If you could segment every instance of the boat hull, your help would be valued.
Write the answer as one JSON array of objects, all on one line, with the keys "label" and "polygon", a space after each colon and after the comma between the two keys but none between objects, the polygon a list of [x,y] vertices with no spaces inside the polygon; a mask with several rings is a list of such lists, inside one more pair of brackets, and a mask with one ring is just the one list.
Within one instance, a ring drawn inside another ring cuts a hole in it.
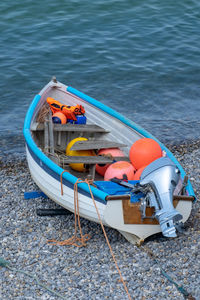
[{"label": "boat hull", "polygon": [[[49,198],[69,211],[74,212],[74,191],[73,187],[66,186],[63,182],[63,195],[61,195],[61,183],[59,179],[55,179],[55,176],[54,176],[44,169],[44,164],[36,162],[33,156],[27,146],[26,148],[27,160],[29,169],[32,177],[34,181],[37,185]],[[89,194],[84,195],[83,193],[79,192],[79,208],[80,216],[89,220],[99,223],[99,220],[92,200]],[[100,202],[96,201],[96,204],[99,211],[102,222],[106,225],[108,225],[104,219],[104,212],[106,205]]]},{"label": "boat hull", "polygon": [[[170,159],[176,164],[180,171],[182,180],[186,174],[182,167],[170,151],[161,143],[149,133],[133,122],[125,118],[115,111],[97,101],[78,91],[62,84],[52,81],[44,87],[40,93],[36,96],[31,104],[25,119],[24,128],[24,134],[26,142],[26,151],[28,164],[32,178],[41,190],[51,199],[66,209],[70,211],[74,212],[74,185],[78,178],[71,173],[64,173],[62,177],[63,181],[63,195],[61,195],[61,186],[60,177],[64,169],[58,165],[45,154],[38,145],[31,130],[31,127],[35,121],[39,110],[46,101],[47,96],[58,98],[64,103],[70,105],[77,103],[83,105],[86,109],[88,119],[90,123],[105,127],[109,132],[107,136],[110,140],[115,140],[126,144],[125,154],[128,155],[128,150],[133,142],[143,137],[152,138],[157,141]],[[121,232],[129,241],[133,242],[144,239],[156,233],[161,232],[160,225],[142,224],[124,224],[122,206],[121,200],[107,202],[106,198],[109,194],[92,186],[91,187],[103,224],[114,228]],[[89,220],[99,223],[97,213],[92,200],[87,183],[79,183],[79,208],[80,216]],[[183,216],[183,223],[188,219],[192,208],[192,201],[179,201],[176,208]],[[190,196],[195,196],[189,180],[186,187],[186,194]]]}]

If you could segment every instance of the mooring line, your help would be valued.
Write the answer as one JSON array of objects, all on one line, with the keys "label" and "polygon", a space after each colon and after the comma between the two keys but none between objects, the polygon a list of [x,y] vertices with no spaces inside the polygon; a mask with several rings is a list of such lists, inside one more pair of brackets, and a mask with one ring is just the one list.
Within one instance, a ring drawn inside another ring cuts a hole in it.
[{"label": "mooring line", "polygon": [[166,272],[162,267],[156,256],[151,249],[146,246],[140,244],[136,244],[138,248],[143,250],[144,252],[148,254],[151,259],[159,266],[161,270],[161,274],[169,281],[173,284],[174,284],[178,291],[183,295],[185,299],[190,300],[195,300],[197,299],[190,294],[183,286],[178,284],[175,280],[173,280],[171,276],[168,274]]}]

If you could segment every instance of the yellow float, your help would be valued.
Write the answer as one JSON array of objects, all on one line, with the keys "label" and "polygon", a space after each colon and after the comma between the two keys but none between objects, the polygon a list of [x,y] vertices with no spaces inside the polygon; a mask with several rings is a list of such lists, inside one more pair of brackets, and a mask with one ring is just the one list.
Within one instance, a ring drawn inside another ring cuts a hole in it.
[{"label": "yellow float", "polygon": [[[71,148],[76,142],[81,141],[87,141],[88,139],[83,137],[79,137],[70,141],[68,145],[67,146],[66,151],[66,155],[69,156],[93,156],[95,155],[94,151],[90,150],[71,150]],[[85,172],[86,170],[84,163],[71,163],[70,166],[73,170],[81,172]]]}]

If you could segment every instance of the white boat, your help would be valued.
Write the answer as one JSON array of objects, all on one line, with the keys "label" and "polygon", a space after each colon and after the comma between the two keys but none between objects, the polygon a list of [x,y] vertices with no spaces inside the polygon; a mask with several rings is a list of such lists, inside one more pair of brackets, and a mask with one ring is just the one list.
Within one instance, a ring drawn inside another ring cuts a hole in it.
[{"label": "white boat", "polygon": [[[129,157],[129,151],[133,143],[144,137],[153,139],[158,142],[168,159],[173,162],[180,171],[180,179],[177,185],[174,193],[178,195],[176,203],[176,210],[181,214],[183,223],[189,218],[192,207],[192,201],[195,197],[190,181],[186,180],[186,174],[182,167],[170,151],[152,135],[136,124],[123,116],[119,113],[98,101],[69,86],[64,85],[53,78],[34,98],[27,112],[24,124],[24,135],[26,143],[27,160],[31,175],[33,179],[40,189],[51,199],[66,209],[70,211],[74,212],[74,185],[78,178],[84,179],[92,176],[94,181],[94,186],[90,186],[102,221],[104,225],[109,226],[118,230],[131,242],[142,240],[154,234],[162,231],[161,226],[154,218],[147,218],[142,214],[141,203],[140,201],[135,204],[130,204],[130,200],[125,200],[126,196],[130,194],[130,188],[126,192],[126,187],[120,186],[125,191],[123,196],[113,193],[110,197],[109,182],[106,189],[104,189],[103,177],[99,175],[95,171],[95,163],[112,163],[112,158],[96,156],[90,157],[71,157],[65,155],[65,150],[69,142],[73,139],[81,136],[89,140],[85,143],[76,143],[74,150],[90,149],[97,150],[104,148],[116,148],[122,149],[125,155],[125,159]],[[46,101],[48,97],[58,100],[64,105],[71,106],[80,105],[84,107],[87,120],[87,124],[53,124],[51,115],[48,111]],[[89,189],[87,183],[79,183],[79,206],[80,216],[95,222],[99,222],[98,216],[90,195]],[[69,166],[72,162],[76,163],[81,162],[86,164],[90,167],[88,172],[81,172],[75,171]],[[125,221],[127,208],[130,214],[134,214],[134,208],[139,216],[139,221]],[[61,173],[63,184],[63,196],[61,193]],[[117,200],[108,200],[113,198],[113,194]],[[64,169],[68,171],[63,173]]]}]

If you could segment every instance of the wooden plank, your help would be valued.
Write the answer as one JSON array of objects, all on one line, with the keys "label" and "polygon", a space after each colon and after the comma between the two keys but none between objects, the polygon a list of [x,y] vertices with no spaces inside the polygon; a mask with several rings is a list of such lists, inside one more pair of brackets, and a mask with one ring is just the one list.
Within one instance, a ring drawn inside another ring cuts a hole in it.
[{"label": "wooden plank", "polygon": [[118,157],[113,157],[113,159],[115,162],[118,161],[126,161],[130,162],[130,161],[129,157],[123,156],[116,156]]},{"label": "wooden plank", "polygon": [[[70,132],[74,131],[75,132],[88,132],[105,133],[109,133],[109,131],[97,125],[93,124],[72,124],[69,123],[65,124],[54,124],[54,131],[59,131]],[[44,130],[44,123],[33,123],[31,126],[31,130],[34,131],[40,131]]]},{"label": "wooden plank", "polygon": [[130,194],[126,194],[122,195],[110,195],[106,196],[106,200],[108,201],[119,200],[130,200]]},{"label": "wooden plank", "polygon": [[[173,197],[173,201],[174,205],[177,205],[177,201],[193,201],[196,199],[192,196],[180,195],[174,195]],[[106,200],[110,201],[113,200],[125,200],[129,199],[130,201],[130,195],[128,194],[124,194],[126,195],[108,195],[106,198]]]},{"label": "wooden plank", "polygon": [[121,143],[104,140],[95,140],[91,141],[87,140],[88,141],[78,141],[72,145],[71,150],[92,150],[96,149],[113,148],[126,147],[126,145]]},{"label": "wooden plank", "polygon": [[196,199],[192,196],[180,195],[174,195],[173,198],[173,200],[178,200],[189,201],[193,201]]},{"label": "wooden plank", "polygon": [[72,163],[76,163],[93,164],[101,164],[112,163],[113,161],[112,159],[101,156],[61,156],[60,159],[60,161],[67,164]]},{"label": "wooden plank", "polygon": [[[146,219],[146,218],[142,220],[141,215],[140,207],[140,203],[136,203],[130,204],[130,201],[128,200],[123,200],[122,202],[123,208],[124,225],[125,224],[159,224],[157,220],[155,219]],[[148,208],[150,207],[146,208],[146,215],[150,217],[153,214],[154,210],[153,208]]]},{"label": "wooden plank", "polygon": [[93,181],[95,178],[96,164],[92,164],[94,165],[90,165],[89,172],[89,179],[90,177]]},{"label": "wooden plank", "polygon": [[48,117],[49,123],[48,121],[49,131],[49,152],[52,154],[54,154],[54,142],[53,127],[52,117],[52,113],[53,112],[49,111]]},{"label": "wooden plank", "polygon": [[57,131],[64,131],[85,132],[91,132],[108,133],[109,131],[97,125],[93,124],[70,124],[66,123],[68,124],[62,124],[64,125],[59,124],[55,124],[55,126],[54,130]]},{"label": "wooden plank", "polygon": [[49,148],[49,135],[48,131],[49,131],[48,125],[48,121],[46,120],[45,119],[44,126],[44,152],[48,152]]},{"label": "wooden plank", "polygon": [[[123,210],[124,224],[149,224],[154,225],[159,224],[157,220],[154,218],[152,219],[148,218],[144,218],[142,221],[140,207],[140,203],[130,203],[130,201],[128,200],[123,200],[122,202]],[[153,207],[147,207],[146,210],[146,215],[147,217],[151,217],[155,211]],[[176,207],[178,203],[179,202],[175,200],[173,203],[174,207]]]},{"label": "wooden plank", "polygon": [[[61,132],[58,132],[57,137],[57,143],[56,143],[59,147],[61,144]],[[68,144],[68,143],[67,142],[67,144]]]}]

